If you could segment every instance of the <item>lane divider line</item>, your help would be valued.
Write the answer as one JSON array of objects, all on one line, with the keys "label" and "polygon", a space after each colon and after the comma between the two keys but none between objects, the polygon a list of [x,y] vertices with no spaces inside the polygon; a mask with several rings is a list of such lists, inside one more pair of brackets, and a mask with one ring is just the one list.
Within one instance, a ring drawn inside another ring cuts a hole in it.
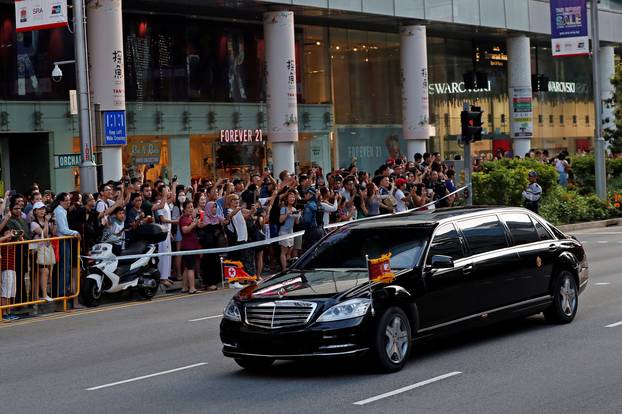
[{"label": "lane divider line", "polygon": [[598,282],[594,284],[597,286],[606,286],[610,285],[610,282]]},{"label": "lane divider line", "polygon": [[212,316],[204,317],[188,320],[188,322],[194,322],[206,320],[220,318],[224,315],[220,314]]},{"label": "lane divider line", "polygon": [[614,323],[604,326],[607,328],[611,328],[615,327],[620,326],[622,325],[622,321]]},{"label": "lane divider line", "polygon": [[154,377],[168,374],[185,370],[197,367],[206,365],[208,362],[202,362],[182,367],[160,372],[142,376],[120,381],[102,385],[89,388],[86,388],[87,391],[91,391],[96,390],[107,388],[123,384],[142,380]]},{"label": "lane divider line", "polygon": [[364,405],[386,398],[402,393],[448,378],[461,374],[463,372],[456,371],[445,374],[426,380],[407,386],[382,394],[359,401],[353,403],[353,405]]},{"label": "lane divider line", "polygon": [[597,241],[598,244],[607,244],[610,242],[606,241]]}]

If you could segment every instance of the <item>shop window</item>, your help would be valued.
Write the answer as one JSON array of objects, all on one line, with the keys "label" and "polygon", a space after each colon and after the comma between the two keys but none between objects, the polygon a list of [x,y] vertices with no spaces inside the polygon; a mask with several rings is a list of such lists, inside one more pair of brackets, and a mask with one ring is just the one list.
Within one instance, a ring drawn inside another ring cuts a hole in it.
[{"label": "shop window", "polygon": [[585,124],[588,125],[590,124],[590,117],[591,116],[587,115],[585,117]]},{"label": "shop window", "polygon": [[553,125],[554,123],[554,117],[553,115],[549,115],[549,124]]},{"label": "shop window", "polygon": [[576,125],[577,123],[577,116],[575,115],[572,116],[572,121],[573,125]]},{"label": "shop window", "polygon": [[538,124],[542,125],[543,123],[543,115],[539,114],[538,117]]},{"label": "shop window", "polygon": [[64,75],[60,82],[56,82],[51,79],[51,73],[54,61],[74,60],[73,37],[65,28],[59,28],[16,33],[15,28],[15,7],[11,4],[0,4],[0,99],[13,100],[68,100],[68,89],[75,89],[75,73],[73,65],[63,69]]},{"label": "shop window", "polygon": [[564,125],[564,115],[560,115],[559,117],[559,121],[560,125]]}]

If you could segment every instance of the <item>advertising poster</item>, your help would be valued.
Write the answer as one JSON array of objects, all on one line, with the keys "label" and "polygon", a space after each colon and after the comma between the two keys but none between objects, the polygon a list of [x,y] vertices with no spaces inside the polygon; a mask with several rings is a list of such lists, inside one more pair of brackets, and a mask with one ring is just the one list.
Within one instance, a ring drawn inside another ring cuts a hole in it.
[{"label": "advertising poster", "polygon": [[401,136],[402,131],[400,127],[395,128],[389,127],[374,128],[356,127],[346,127],[338,129],[338,146],[340,167],[346,168],[350,166],[354,160],[359,170],[363,170],[369,172],[371,176],[376,169],[390,158],[397,158],[406,153],[406,145]]},{"label": "advertising poster", "polygon": [[20,32],[45,29],[67,26],[68,22],[67,5],[67,0],[15,0],[15,6],[16,32]]},{"label": "advertising poster", "polygon": [[514,138],[531,138],[533,135],[533,120],[532,97],[532,88],[513,88],[510,90],[511,108],[511,136]]},{"label": "advertising poster", "polygon": [[551,31],[552,51],[552,55],[556,57],[569,56],[585,55],[589,54],[589,49],[586,0],[550,0]]}]

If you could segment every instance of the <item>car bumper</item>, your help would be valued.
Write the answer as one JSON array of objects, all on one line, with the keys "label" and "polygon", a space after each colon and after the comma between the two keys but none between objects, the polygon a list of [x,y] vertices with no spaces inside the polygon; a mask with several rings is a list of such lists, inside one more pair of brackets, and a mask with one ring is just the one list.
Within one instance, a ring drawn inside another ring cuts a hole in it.
[{"label": "car bumper", "polygon": [[233,358],[260,357],[288,360],[318,357],[340,357],[361,355],[369,350],[369,323],[366,318],[358,318],[354,320],[322,324],[314,324],[300,329],[280,330],[262,329],[223,319],[221,323],[220,335],[223,346],[222,352],[224,356]]}]

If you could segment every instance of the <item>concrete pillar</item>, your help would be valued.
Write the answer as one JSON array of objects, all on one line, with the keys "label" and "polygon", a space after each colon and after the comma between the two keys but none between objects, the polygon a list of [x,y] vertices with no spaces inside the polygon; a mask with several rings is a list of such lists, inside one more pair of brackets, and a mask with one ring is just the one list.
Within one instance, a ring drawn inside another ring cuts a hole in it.
[{"label": "concrete pillar", "polygon": [[407,150],[408,160],[412,161],[417,152],[422,153],[426,152],[427,143],[429,139],[429,113],[428,80],[427,48],[426,39],[426,26],[412,25],[401,27],[401,71],[402,93],[402,113],[403,121],[402,128],[403,136],[407,143]]},{"label": "concrete pillar", "polygon": [[603,109],[602,113],[603,125],[603,129],[615,129],[615,114],[613,104],[605,102],[612,98],[615,91],[610,79],[615,75],[615,61],[614,46],[601,46],[600,49],[600,74],[599,74],[601,82],[601,98],[603,102]]},{"label": "concrete pillar", "polygon": [[267,88],[266,95],[268,118],[268,138],[272,145],[272,152],[274,175],[277,176],[283,169],[294,173],[294,147],[298,139],[296,72],[294,26],[294,13],[288,11],[264,12],[264,30]]},{"label": "concrete pillar", "polygon": [[[99,104],[101,111],[125,111],[124,64],[122,16],[122,0],[90,0],[87,4],[87,31],[90,71],[90,81],[93,104]],[[102,145],[103,181],[118,180],[123,176],[122,146],[108,146]]]},{"label": "concrete pillar", "polygon": [[531,80],[530,41],[528,37],[521,35],[522,36],[512,37],[507,39],[508,58],[508,70],[510,134],[513,140],[513,153],[523,158],[527,154],[531,148],[531,139],[533,136],[533,110]]}]

